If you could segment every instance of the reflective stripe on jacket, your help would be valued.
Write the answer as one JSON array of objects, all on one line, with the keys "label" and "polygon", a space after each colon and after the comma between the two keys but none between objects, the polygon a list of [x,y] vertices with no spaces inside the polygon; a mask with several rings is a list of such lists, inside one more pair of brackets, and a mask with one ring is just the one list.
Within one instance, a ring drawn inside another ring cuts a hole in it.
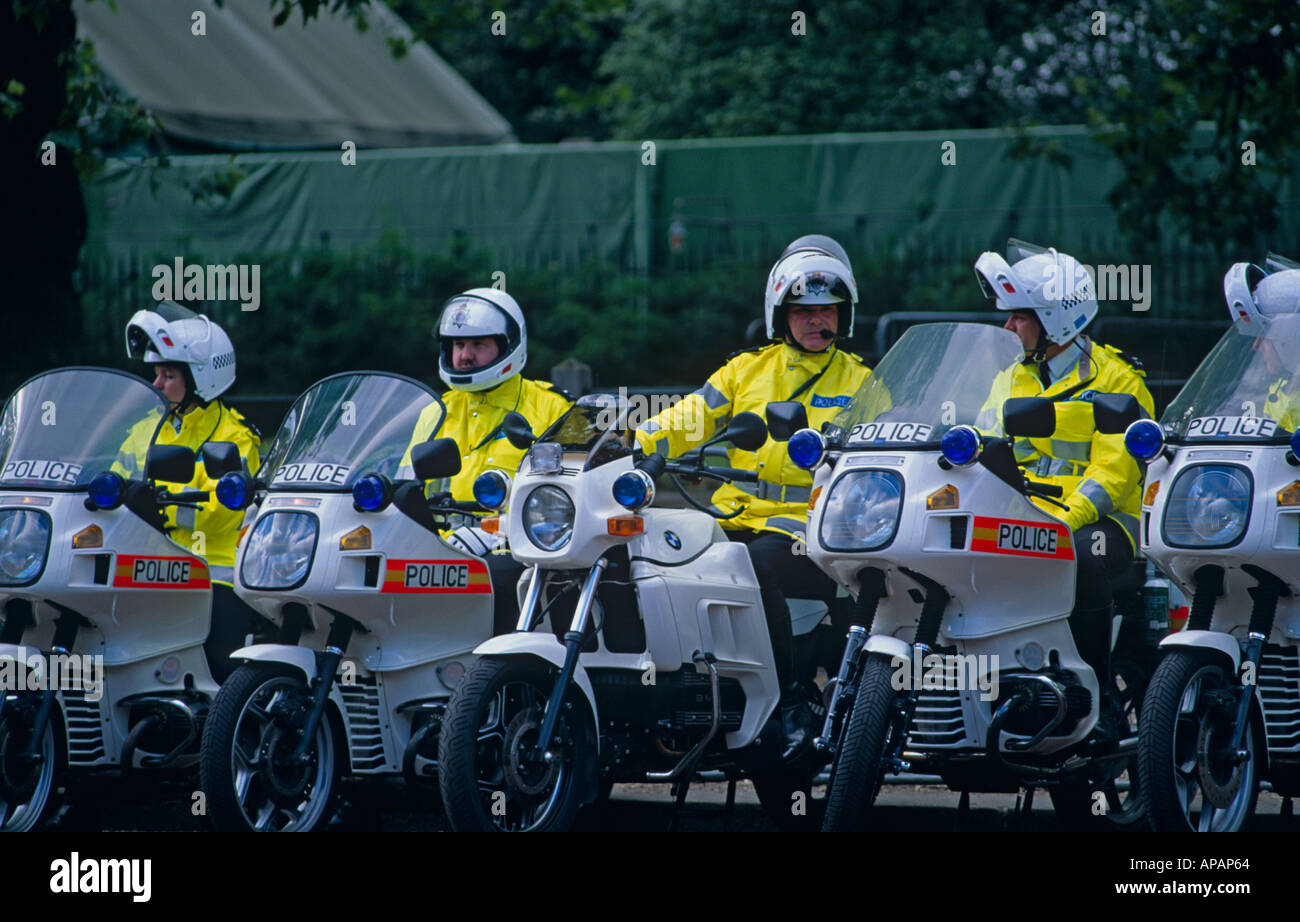
[{"label": "reflective stripe on jacket", "polygon": [[[808,353],[781,342],[735,355],[698,390],[642,425],[636,435],[644,451],[676,457],[705,441],[736,414],[748,411],[764,417],[768,402],[788,400],[819,372],[821,376],[795,398],[806,407],[810,426],[816,429],[839,413],[871,373],[858,357],[833,346],[824,353]],[[729,466],[758,472],[759,484],[724,484],[713,493],[712,505],[724,514],[743,509],[739,516],[722,522],[723,528],[778,532],[802,538],[806,525],[811,474],[789,461],[785,443],[768,439],[757,452],[746,452],[734,447],[728,449]]]}]

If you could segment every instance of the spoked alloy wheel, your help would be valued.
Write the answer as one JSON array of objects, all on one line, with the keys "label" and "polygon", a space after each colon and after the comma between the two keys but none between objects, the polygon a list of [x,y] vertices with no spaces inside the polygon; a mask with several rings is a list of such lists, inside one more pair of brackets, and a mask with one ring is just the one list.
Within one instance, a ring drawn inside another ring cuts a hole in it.
[{"label": "spoked alloy wheel", "polygon": [[1139,768],[1148,796],[1151,822],[1158,831],[1239,831],[1253,814],[1258,793],[1258,759],[1262,757],[1256,736],[1257,726],[1248,727],[1243,744],[1247,758],[1239,761],[1230,747],[1234,731],[1236,682],[1220,664],[1181,650],[1168,653],[1157,668],[1146,696],[1139,739]]},{"label": "spoked alloy wheel", "polygon": [[239,667],[221,688],[205,726],[200,763],[202,788],[207,793],[209,814],[217,829],[265,831],[313,831],[333,816],[340,772],[337,741],[328,713],[323,715],[305,761],[294,757],[302,733],[294,728],[310,708],[310,693],[301,675],[282,667],[247,664]]},{"label": "spoked alloy wheel", "polygon": [[462,679],[447,709],[439,742],[439,776],[445,810],[456,831],[551,831],[571,828],[581,801],[581,775],[589,748],[586,709],[574,698],[582,693],[572,686],[549,745],[552,760],[543,760],[535,750],[556,670],[535,660],[481,658]]},{"label": "spoked alloy wheel", "polygon": [[54,720],[48,721],[38,749],[40,759],[30,760],[26,755],[32,739],[32,727],[40,702],[39,695],[32,696],[9,694],[0,707],[0,832],[25,832],[37,828],[48,813],[53,796],[58,765]]}]

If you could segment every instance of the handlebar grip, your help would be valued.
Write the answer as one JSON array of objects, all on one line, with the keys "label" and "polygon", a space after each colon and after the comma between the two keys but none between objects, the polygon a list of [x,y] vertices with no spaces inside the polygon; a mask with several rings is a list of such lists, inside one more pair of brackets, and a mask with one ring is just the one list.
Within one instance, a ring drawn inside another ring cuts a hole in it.
[{"label": "handlebar grip", "polygon": [[1047,496],[1060,498],[1064,496],[1064,490],[1060,485],[1054,484],[1046,484],[1036,483],[1031,481],[1029,484],[1029,490]]},{"label": "handlebar grip", "polygon": [[663,455],[655,452],[643,459],[636,467],[650,476],[652,480],[657,480],[660,475],[664,472],[667,462]]},{"label": "handlebar grip", "polygon": [[195,491],[183,491],[175,493],[168,493],[164,498],[164,502],[205,502],[209,500],[211,495],[209,491]]}]

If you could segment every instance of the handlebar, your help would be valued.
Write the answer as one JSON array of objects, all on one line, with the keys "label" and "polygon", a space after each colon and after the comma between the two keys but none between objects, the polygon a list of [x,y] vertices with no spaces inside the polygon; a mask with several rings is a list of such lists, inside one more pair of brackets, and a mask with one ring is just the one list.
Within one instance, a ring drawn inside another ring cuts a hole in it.
[{"label": "handlebar", "polygon": [[210,499],[210,491],[190,490],[192,491],[181,491],[176,493],[164,492],[159,497],[160,503],[167,505],[187,505],[206,502]]}]

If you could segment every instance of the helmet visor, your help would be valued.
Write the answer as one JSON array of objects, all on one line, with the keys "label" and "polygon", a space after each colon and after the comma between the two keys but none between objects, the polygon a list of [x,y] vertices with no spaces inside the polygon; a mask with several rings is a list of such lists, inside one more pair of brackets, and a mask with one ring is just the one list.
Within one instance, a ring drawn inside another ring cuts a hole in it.
[{"label": "helmet visor", "polygon": [[474,296],[461,295],[449,300],[443,309],[436,335],[441,339],[496,337],[508,337],[508,316],[499,307],[484,299]]},{"label": "helmet visor", "polygon": [[814,305],[835,304],[851,299],[851,293],[846,282],[833,273],[817,270],[799,274],[791,282],[788,288],[785,303]]}]

